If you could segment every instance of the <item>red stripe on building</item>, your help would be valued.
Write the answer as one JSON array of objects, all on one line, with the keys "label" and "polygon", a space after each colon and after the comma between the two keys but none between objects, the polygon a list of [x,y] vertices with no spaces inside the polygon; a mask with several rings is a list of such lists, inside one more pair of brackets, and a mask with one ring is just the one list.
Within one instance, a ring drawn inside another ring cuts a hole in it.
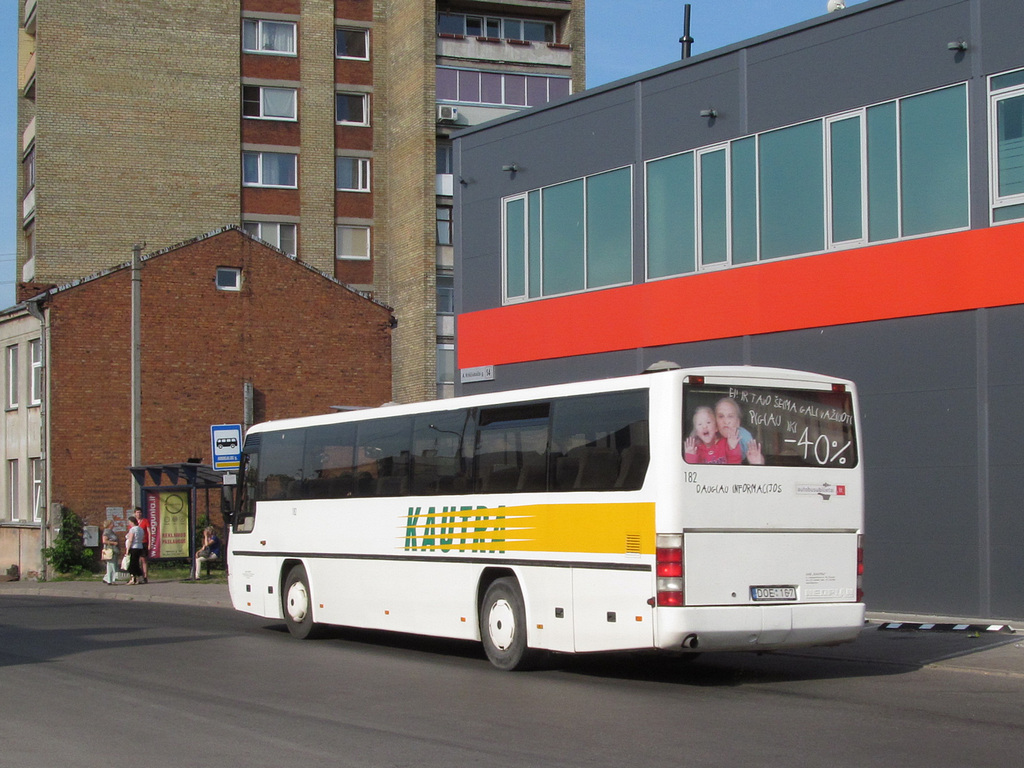
[{"label": "red stripe on building", "polygon": [[514,363],[709,340],[1024,303],[1024,223],[989,228],[748,266],[462,314],[458,318],[458,366],[463,368]]}]

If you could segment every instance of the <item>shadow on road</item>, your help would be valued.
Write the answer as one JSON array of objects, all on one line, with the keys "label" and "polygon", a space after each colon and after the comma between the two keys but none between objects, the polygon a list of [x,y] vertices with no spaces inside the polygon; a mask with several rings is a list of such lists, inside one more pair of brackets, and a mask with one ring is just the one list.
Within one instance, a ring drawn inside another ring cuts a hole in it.
[{"label": "shadow on road", "polygon": [[[971,655],[1020,641],[1020,635],[990,634],[970,635],[966,633],[883,632],[874,624],[867,625],[856,641],[836,647],[798,649],[770,652],[732,652],[679,655],[652,652],[567,655],[555,654],[542,670],[602,678],[660,682],[691,686],[736,686],[773,682],[838,679],[906,674],[934,663]],[[319,636],[320,643],[358,644],[363,651],[388,653],[397,650],[488,664],[479,643],[435,638],[391,632],[325,626]],[[264,628],[287,635],[285,624],[273,624]]]}]

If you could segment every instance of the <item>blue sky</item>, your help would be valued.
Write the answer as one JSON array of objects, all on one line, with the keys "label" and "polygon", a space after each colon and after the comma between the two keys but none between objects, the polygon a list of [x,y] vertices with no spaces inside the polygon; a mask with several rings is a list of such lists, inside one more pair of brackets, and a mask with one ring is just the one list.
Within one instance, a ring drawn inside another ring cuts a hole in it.
[{"label": "blue sky", "polygon": [[[680,0],[587,0],[587,86],[596,86],[651,69],[679,59],[685,2]],[[14,303],[14,268],[15,236],[18,219],[16,203],[16,177],[20,161],[16,132],[17,48],[18,13],[23,6],[23,0],[0,0],[0,308]],[[692,48],[693,56],[827,13],[827,0],[690,0]],[[847,7],[866,0],[846,0]]]}]

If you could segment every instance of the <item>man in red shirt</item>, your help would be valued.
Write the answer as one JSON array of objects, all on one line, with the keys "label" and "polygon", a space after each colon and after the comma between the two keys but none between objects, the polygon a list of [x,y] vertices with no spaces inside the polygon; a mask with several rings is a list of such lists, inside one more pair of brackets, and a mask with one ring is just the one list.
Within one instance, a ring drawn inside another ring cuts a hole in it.
[{"label": "man in red shirt", "polygon": [[140,559],[143,574],[142,579],[142,583],[148,583],[148,557],[150,549],[150,522],[147,516],[143,515],[141,508],[135,506],[135,515],[139,522],[139,526],[143,529],[144,537],[144,544],[143,553]]}]

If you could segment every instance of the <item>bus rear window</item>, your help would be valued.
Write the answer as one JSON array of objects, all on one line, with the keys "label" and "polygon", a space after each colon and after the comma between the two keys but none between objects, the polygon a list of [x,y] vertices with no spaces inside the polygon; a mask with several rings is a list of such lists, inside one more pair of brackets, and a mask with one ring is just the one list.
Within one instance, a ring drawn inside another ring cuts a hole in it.
[{"label": "bus rear window", "polygon": [[686,462],[692,464],[729,464],[853,468],[858,463],[852,393],[843,386],[831,391],[816,391],[758,386],[687,383],[684,387],[683,455]]}]

